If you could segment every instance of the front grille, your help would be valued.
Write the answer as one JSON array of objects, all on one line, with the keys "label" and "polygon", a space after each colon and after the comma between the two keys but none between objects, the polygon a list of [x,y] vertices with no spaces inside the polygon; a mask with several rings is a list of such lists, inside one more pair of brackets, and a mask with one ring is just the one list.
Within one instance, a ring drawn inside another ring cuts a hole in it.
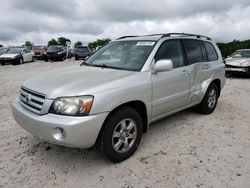
[{"label": "front grille", "polygon": [[41,113],[46,96],[37,92],[30,90],[26,88],[22,87],[21,90],[20,95],[19,99],[20,98],[21,105],[27,109],[38,114],[42,114]]},{"label": "front grille", "polygon": [[243,68],[239,66],[227,65],[225,66],[228,68]]}]

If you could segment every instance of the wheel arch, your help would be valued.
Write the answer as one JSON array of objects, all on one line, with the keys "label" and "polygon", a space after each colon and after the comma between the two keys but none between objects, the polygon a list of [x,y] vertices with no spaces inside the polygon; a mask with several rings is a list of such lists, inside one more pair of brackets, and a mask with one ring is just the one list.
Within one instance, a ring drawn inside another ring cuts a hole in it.
[{"label": "wheel arch", "polygon": [[126,107],[130,107],[136,110],[140,115],[142,119],[143,123],[143,133],[146,133],[148,129],[148,120],[147,109],[145,103],[139,100],[133,100],[135,101],[131,101],[121,104],[113,109],[108,115],[103,123],[103,124],[97,138],[96,142],[97,144],[100,140],[101,135],[105,127],[105,124],[109,117],[111,117],[114,113],[116,111],[121,108]]},{"label": "wheel arch", "polygon": [[221,83],[220,79],[215,79],[208,85],[211,85],[213,83],[217,86],[219,93],[218,97],[220,97],[221,89]]}]

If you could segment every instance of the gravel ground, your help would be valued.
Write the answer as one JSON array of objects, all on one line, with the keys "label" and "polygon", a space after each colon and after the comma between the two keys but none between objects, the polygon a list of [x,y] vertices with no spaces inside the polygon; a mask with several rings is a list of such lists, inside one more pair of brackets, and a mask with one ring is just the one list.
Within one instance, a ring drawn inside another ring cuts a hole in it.
[{"label": "gravel ground", "polygon": [[18,95],[22,81],[32,76],[50,70],[68,66],[79,66],[80,61],[68,61],[51,63],[39,61],[16,66],[8,65],[0,67],[0,160],[0,187],[220,187],[250,187],[250,96],[250,79],[237,77],[228,79],[216,109],[212,115],[201,115],[191,110],[187,110],[168,117],[150,126],[149,131],[143,138],[139,149],[130,159],[118,164],[113,164],[108,161],[95,149],[81,150],[58,146],[44,142],[32,136],[16,124],[11,115],[11,103]]}]

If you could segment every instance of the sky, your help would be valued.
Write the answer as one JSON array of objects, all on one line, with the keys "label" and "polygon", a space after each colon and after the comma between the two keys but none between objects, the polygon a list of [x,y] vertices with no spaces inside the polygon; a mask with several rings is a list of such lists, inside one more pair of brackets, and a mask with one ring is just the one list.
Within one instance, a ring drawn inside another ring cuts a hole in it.
[{"label": "sky", "polygon": [[74,43],[79,40],[85,44],[99,38],[109,38],[114,39],[126,35],[139,35],[157,33],[182,32],[192,33],[204,35],[211,37],[215,42],[228,42],[235,39],[240,40],[250,39],[250,0],[205,0],[127,0],[46,0],[1,0],[0,7],[0,43],[6,46],[23,44],[27,40],[31,41],[35,44],[46,44],[51,39],[63,36],[69,38]]}]

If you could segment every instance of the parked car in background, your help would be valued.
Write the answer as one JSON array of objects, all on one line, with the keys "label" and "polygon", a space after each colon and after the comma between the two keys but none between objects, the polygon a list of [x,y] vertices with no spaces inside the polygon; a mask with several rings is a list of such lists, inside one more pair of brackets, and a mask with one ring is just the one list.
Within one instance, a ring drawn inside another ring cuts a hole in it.
[{"label": "parked car in background", "polygon": [[18,64],[22,64],[26,62],[33,62],[34,60],[34,53],[30,50],[26,48],[20,47],[10,47],[5,53],[0,56],[0,61],[1,65],[10,64],[16,65]]},{"label": "parked car in background", "polygon": [[0,50],[0,55],[4,54],[5,53],[6,53],[9,48],[7,47],[1,47]]},{"label": "parked car in background", "polygon": [[75,60],[83,59],[87,59],[85,58],[89,56],[92,55],[92,53],[90,49],[86,46],[81,46],[75,49]]},{"label": "parked car in background", "polygon": [[43,57],[44,52],[45,54],[47,50],[46,51],[46,46],[34,46],[32,47],[32,51],[34,54],[34,58],[39,59],[43,59],[44,55]]},{"label": "parked car in background", "polygon": [[226,68],[226,72],[227,74],[235,72],[242,73],[244,73],[250,75],[250,49],[240,49],[236,51],[225,60]]},{"label": "parked car in background", "polygon": [[74,50],[72,49],[68,49],[68,53],[67,58],[71,58],[74,57]]},{"label": "parked car in background", "polygon": [[60,45],[52,45],[48,47],[47,52],[46,51],[43,55],[45,61],[52,60],[59,60],[64,61],[67,57],[67,51],[65,47]]}]

